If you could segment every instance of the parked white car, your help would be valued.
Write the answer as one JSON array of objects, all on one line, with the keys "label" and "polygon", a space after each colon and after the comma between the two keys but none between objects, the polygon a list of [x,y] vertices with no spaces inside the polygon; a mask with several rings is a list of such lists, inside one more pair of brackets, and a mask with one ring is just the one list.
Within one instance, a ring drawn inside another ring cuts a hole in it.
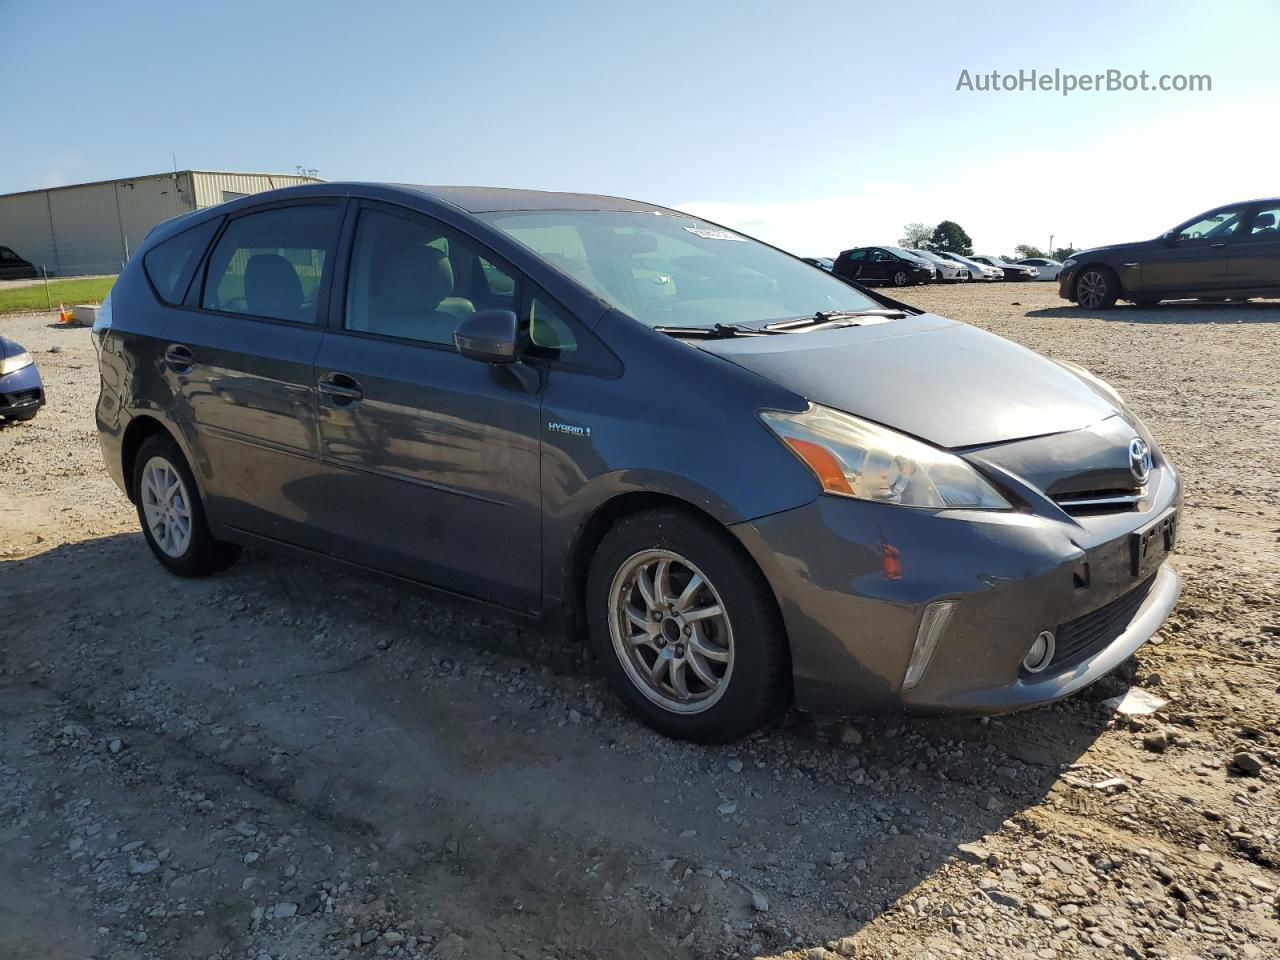
[{"label": "parked white car", "polygon": [[935,282],[948,282],[967,281],[972,279],[972,273],[970,269],[955,261],[947,259],[937,254],[920,249],[912,248],[907,248],[909,252],[927,260],[935,266],[936,270]]},{"label": "parked white car", "polygon": [[1063,267],[1062,263],[1056,260],[1048,258],[1025,258],[1016,262],[1021,265],[1037,267],[1039,272],[1037,279],[1043,281],[1056,281]]},{"label": "parked white car", "polygon": [[954,253],[942,250],[937,256],[956,262],[969,272],[971,279],[989,281],[1003,280],[1004,275],[1002,271],[993,267]]}]

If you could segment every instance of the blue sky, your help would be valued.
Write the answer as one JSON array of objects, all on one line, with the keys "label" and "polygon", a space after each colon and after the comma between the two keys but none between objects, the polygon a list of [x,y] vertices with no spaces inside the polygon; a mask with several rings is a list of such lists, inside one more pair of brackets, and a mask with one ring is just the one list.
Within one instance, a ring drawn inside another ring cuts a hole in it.
[{"label": "blue sky", "polygon": [[[499,185],[614,193],[692,209],[804,254],[826,254],[855,244],[895,242],[907,221],[959,220],[982,251],[1008,251],[1018,242],[1093,244],[1149,236],[1204,208],[1234,199],[1280,194],[1277,175],[1280,5],[1273,2],[1001,4],[949,3],[566,2],[218,2],[36,3],[0,0],[0,83],[6,91],[0,192],[163,171],[175,150],[180,168],[289,172],[302,163],[326,178]],[[1210,93],[988,93],[956,91],[959,74],[1056,68],[1077,73],[1104,71],[1211,74]]]}]

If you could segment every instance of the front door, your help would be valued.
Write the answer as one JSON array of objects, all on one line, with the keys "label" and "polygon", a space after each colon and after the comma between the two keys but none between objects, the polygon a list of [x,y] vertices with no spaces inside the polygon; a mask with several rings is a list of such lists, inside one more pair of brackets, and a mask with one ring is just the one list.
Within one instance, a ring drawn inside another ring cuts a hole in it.
[{"label": "front door", "polygon": [[863,276],[879,280],[889,280],[900,263],[897,258],[885,251],[877,248],[868,251],[867,264]]},{"label": "front door", "polygon": [[508,607],[535,610],[541,597],[540,393],[528,394],[509,370],[467,359],[456,351],[452,336],[459,320],[482,308],[516,309],[515,275],[470,239],[432,219],[391,206],[363,204],[351,242],[344,298],[335,298],[335,314],[316,361],[321,465],[327,506],[324,521],[337,556]]},{"label": "front door", "polygon": [[1272,292],[1280,288],[1280,205],[1273,203],[1261,207],[1254,212],[1247,227],[1241,230],[1229,247],[1229,269],[1232,289]]},{"label": "front door", "polygon": [[1225,290],[1230,288],[1228,248],[1242,222],[1246,207],[1222,209],[1183,225],[1155,244],[1150,251],[1135,254],[1132,259],[1138,265],[1131,267],[1122,264],[1119,271],[1121,280],[1126,290],[1159,292],[1169,294]]},{"label": "front door", "polygon": [[313,362],[321,342],[327,272],[331,269],[341,213],[339,202],[311,202],[251,211],[231,220],[212,249],[203,275],[197,279],[183,309],[175,309],[162,333],[166,377],[177,400],[174,415],[183,431],[193,438],[194,470],[199,474],[213,520],[256,534],[317,549],[324,547],[313,476],[318,460]]}]

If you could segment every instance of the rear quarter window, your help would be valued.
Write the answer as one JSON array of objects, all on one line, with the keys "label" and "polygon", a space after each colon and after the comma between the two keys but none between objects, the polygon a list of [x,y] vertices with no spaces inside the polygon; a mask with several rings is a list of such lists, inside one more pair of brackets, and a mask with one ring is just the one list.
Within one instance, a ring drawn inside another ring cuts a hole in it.
[{"label": "rear quarter window", "polygon": [[219,220],[213,219],[178,234],[152,247],[143,257],[144,270],[158,297],[167,304],[176,305],[182,301],[196,265],[217,228]]}]

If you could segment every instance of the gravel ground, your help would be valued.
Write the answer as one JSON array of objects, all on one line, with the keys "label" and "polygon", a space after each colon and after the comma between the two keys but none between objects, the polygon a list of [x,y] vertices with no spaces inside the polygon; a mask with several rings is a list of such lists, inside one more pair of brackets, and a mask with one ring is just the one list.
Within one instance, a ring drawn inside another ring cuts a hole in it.
[{"label": "gravel ground", "polygon": [[[1060,705],[995,719],[827,722],[793,713],[776,727],[731,747],[703,748],[665,740],[625,717],[575,642],[418,592],[255,551],[226,573],[201,582],[172,579],[148,555],[131,507],[103,473],[91,414],[98,384],[88,330],[53,327],[46,315],[0,316],[0,328],[34,352],[49,385],[50,404],[33,423],[0,428],[0,957],[24,958],[455,958],[970,957],[1274,958],[1280,954],[1280,739],[1274,719],[1280,699],[1280,420],[1277,416],[1280,305],[1126,307],[1094,314],[1061,305],[1051,283],[910,289],[903,298],[1089,367],[1119,387],[1182,469],[1188,487],[1177,562],[1188,584],[1177,613],[1120,676]],[[1126,718],[1099,701],[1135,683],[1169,702],[1153,716]]]}]

